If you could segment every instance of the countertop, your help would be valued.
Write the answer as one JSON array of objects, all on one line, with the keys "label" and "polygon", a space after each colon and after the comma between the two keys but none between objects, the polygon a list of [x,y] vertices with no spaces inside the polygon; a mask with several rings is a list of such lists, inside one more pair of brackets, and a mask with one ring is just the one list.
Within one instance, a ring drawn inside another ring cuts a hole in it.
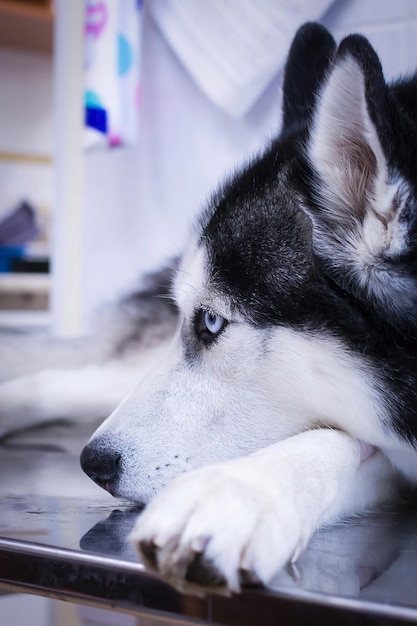
[{"label": "countertop", "polygon": [[310,623],[333,624],[384,624],[417,623],[417,508],[405,507],[351,520],[341,525],[318,532],[294,568],[282,570],[268,589],[252,588],[229,598],[217,596],[199,597],[182,595],[144,570],[128,540],[128,535],[140,510],[125,502],[116,500],[101,490],[85,477],[79,467],[77,446],[64,448],[11,441],[0,448],[0,589],[33,593],[136,613],[157,613],[161,618],[193,619],[204,623],[243,626],[247,624],[265,625],[283,623],[287,626]]}]

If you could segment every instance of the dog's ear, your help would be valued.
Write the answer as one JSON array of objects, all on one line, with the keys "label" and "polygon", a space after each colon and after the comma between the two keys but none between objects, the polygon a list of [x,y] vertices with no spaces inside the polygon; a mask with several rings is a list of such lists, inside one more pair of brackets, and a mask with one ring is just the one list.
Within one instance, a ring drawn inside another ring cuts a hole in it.
[{"label": "dog's ear", "polygon": [[[322,86],[313,115],[307,147],[307,155],[313,174],[307,211],[312,219],[316,253],[321,257],[338,282],[360,297],[376,299],[379,304],[384,301],[388,308],[405,308],[406,293],[408,288],[399,259],[407,253],[408,240],[407,223],[404,218],[409,202],[410,189],[397,167],[397,155],[398,142],[393,129],[399,111],[389,87],[385,82],[378,57],[368,41],[359,35],[352,35],[343,40],[336,53],[334,61]],[[408,142],[407,133],[402,125],[400,141]]]},{"label": "dog's ear", "polygon": [[308,120],[314,107],[316,94],[323,80],[332,58],[336,49],[335,41],[328,31],[320,24],[310,22],[300,27],[293,40],[287,60],[284,74],[283,91],[283,130],[287,132],[291,127],[303,124]]},{"label": "dog's ear", "polygon": [[322,206],[322,218],[336,222],[352,221],[353,216],[362,219],[368,209],[373,209],[383,221],[389,218],[389,209],[386,205],[386,185],[388,181],[387,151],[389,147],[390,124],[388,110],[388,89],[385,83],[378,57],[366,39],[357,34],[345,39],[339,46],[332,69],[322,88],[313,117],[309,147],[309,158],[320,179],[317,190]]}]

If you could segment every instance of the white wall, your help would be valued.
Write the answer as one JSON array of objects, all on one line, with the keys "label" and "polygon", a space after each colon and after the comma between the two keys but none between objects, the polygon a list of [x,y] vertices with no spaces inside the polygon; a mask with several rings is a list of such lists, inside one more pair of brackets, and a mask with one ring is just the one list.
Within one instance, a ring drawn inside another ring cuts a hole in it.
[{"label": "white wall", "polygon": [[413,0],[338,0],[329,11],[323,21],[338,39],[352,32],[358,32],[368,37],[380,56],[386,77],[389,81],[401,75],[414,72],[417,68],[417,48],[416,44],[417,30],[417,2]]}]

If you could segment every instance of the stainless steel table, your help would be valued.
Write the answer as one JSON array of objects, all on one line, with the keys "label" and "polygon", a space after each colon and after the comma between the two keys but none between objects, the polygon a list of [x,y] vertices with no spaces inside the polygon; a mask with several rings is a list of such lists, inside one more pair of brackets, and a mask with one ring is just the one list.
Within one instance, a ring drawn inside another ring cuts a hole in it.
[{"label": "stainless steel table", "polygon": [[[319,531],[295,568],[281,572],[268,589],[250,589],[230,598],[211,596],[203,598],[182,595],[145,571],[129,544],[127,537],[139,511],[127,503],[114,500],[86,479],[79,468],[77,456],[74,452],[25,446],[0,448],[0,589],[32,593],[140,614],[155,613],[162,617],[200,620],[204,623],[243,626],[252,625],[345,624],[385,625],[417,622],[417,509],[390,511],[348,522],[339,527]],[[31,494],[24,493],[29,485]]]}]

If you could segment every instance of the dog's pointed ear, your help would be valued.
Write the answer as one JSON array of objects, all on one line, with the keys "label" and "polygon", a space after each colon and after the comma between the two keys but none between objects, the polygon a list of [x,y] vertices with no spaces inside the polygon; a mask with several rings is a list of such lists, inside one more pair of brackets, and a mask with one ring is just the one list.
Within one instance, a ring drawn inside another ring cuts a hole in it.
[{"label": "dog's pointed ear", "polygon": [[391,199],[387,193],[389,178],[388,164],[392,133],[388,101],[389,93],[378,57],[368,41],[359,35],[352,35],[343,40],[337,51],[333,65],[322,87],[312,119],[311,132],[308,147],[308,156],[313,169],[319,176],[314,190],[320,210],[316,213],[318,220],[331,223],[335,227],[351,224],[356,220],[363,221],[367,212],[371,209],[382,222],[387,222],[391,216]]},{"label": "dog's pointed ear", "polygon": [[409,282],[405,278],[400,259],[407,254],[409,243],[409,216],[411,187],[407,183],[400,164],[398,150],[399,143],[395,133],[400,127],[402,144],[411,144],[414,130],[401,120],[401,112],[391,89],[385,82],[378,57],[368,41],[359,35],[351,35],[342,41],[318,97],[307,140],[307,155],[312,176],[308,184],[308,200],[305,208],[312,220],[315,252],[324,261],[326,269],[338,283],[357,297],[380,304],[384,302],[386,308],[404,316],[407,306],[410,312],[415,306]]},{"label": "dog's pointed ear", "polygon": [[289,130],[291,127],[306,123],[314,107],[317,92],[323,80],[332,58],[336,49],[335,41],[328,31],[321,25],[317,23],[309,22],[300,27],[293,40],[285,66],[283,88],[283,131]]}]

